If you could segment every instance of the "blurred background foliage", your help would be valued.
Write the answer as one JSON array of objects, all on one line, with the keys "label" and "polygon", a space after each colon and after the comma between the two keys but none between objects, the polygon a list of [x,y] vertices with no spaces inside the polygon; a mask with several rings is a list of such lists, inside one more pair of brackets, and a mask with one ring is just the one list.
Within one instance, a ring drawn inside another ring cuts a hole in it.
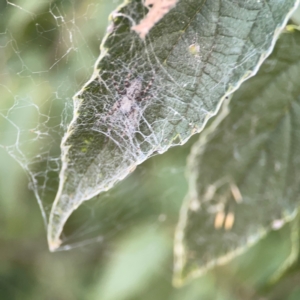
[{"label": "blurred background foliage", "polygon": [[[70,299],[113,300],[158,299],[187,300],[284,299],[293,300],[300,299],[300,264],[296,263],[279,281],[270,284],[270,276],[291,252],[290,224],[269,235],[257,245],[228,265],[217,268],[177,290],[172,285],[172,253],[174,229],[177,223],[179,210],[188,187],[184,174],[187,156],[193,143],[199,137],[194,137],[184,146],[171,149],[168,153],[150,159],[113,190],[84,205],[71,217],[66,229],[67,242],[79,242],[79,247],[73,247],[68,251],[50,253],[47,247],[45,225],[34,194],[28,187],[29,179],[26,170],[45,171],[43,163],[31,165],[31,159],[46,147],[50,155],[59,155],[59,143],[72,109],[72,97],[93,72],[93,65],[99,53],[99,45],[106,30],[108,15],[121,2],[108,0],[64,1],[47,1],[29,0],[0,3],[0,146],[0,178],[0,299]],[[48,174],[50,179],[42,205],[48,213],[57,185],[57,170]],[[44,137],[41,132],[50,132]],[[18,162],[12,156],[17,157]]]}]

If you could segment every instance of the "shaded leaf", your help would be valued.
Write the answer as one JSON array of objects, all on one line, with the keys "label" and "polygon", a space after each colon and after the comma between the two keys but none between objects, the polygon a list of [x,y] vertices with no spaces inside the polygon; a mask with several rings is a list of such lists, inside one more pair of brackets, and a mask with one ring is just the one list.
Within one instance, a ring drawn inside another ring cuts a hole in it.
[{"label": "shaded leaf", "polygon": [[[176,235],[175,256],[176,279],[179,283],[189,277],[196,277],[215,265],[223,264],[255,243],[270,230],[280,228],[295,216],[300,202],[300,94],[300,32],[282,34],[272,55],[263,65],[258,74],[243,85],[233,96],[229,103],[225,103],[221,113],[203,133],[193,149],[189,159],[189,180],[190,190],[183,207]],[[298,250],[294,251],[279,271],[283,271],[296,258]],[[299,233],[294,231],[291,238],[298,237]],[[294,244],[298,246],[298,240]]]}]

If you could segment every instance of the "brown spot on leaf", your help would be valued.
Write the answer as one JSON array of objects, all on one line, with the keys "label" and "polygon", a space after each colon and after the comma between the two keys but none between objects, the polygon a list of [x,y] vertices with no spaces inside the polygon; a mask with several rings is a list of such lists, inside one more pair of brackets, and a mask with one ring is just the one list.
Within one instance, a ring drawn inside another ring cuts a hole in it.
[{"label": "brown spot on leaf", "polygon": [[132,27],[132,30],[136,31],[140,36],[143,40],[144,39],[153,26],[166,14],[173,8],[175,7],[178,0],[145,0],[143,5],[150,9],[149,10],[149,11],[145,18],[141,20],[139,24]]}]

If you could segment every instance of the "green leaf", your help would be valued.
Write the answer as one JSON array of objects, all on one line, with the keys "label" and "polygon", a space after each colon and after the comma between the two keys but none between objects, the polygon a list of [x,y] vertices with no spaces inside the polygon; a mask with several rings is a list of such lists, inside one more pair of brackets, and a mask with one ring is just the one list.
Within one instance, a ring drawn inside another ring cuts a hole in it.
[{"label": "green leaf", "polygon": [[295,23],[300,26],[300,4],[297,9],[296,9],[291,17],[291,20]]},{"label": "green leaf", "polygon": [[[182,209],[176,235],[175,252],[175,266],[177,283],[202,274],[215,265],[223,264],[244,251],[271,230],[279,229],[296,215],[300,202],[300,134],[300,32],[282,34],[272,55],[263,65],[258,74],[243,85],[223,107],[222,112],[202,134],[199,140],[194,146],[189,159],[189,193]],[[293,255],[288,259],[283,268],[287,267],[295,258],[298,251],[293,250]],[[298,231],[293,230],[291,239],[298,239]],[[297,248],[300,241],[296,240]]]},{"label": "green leaf", "polygon": [[171,242],[167,233],[162,231],[159,232],[150,226],[142,226],[125,236],[124,240],[118,245],[116,251],[109,262],[105,276],[101,278],[100,283],[96,282],[94,290],[88,298],[91,299],[100,299],[111,300],[116,299],[120,300],[125,299],[129,299],[135,296],[146,288],[148,283],[156,277],[165,261],[167,261],[170,251]]},{"label": "green leaf", "polygon": [[192,134],[201,131],[207,120],[216,113],[225,95],[233,91],[247,78],[255,73],[264,59],[272,51],[276,38],[298,1],[294,0],[243,1],[229,0],[218,1],[212,0],[181,0],[150,32],[145,41],[132,31],[131,27],[142,19],[147,11],[140,0],[130,0],[112,14],[108,33],[101,46],[101,53],[97,62],[94,75],[74,99],[74,117],[62,142],[62,166],[59,189],[51,212],[48,229],[48,240],[50,249],[55,250],[62,243],[59,239],[65,222],[74,210],[83,202],[110,188],[117,182],[133,171],[136,166],[155,154],[165,152],[169,147],[185,143]]}]

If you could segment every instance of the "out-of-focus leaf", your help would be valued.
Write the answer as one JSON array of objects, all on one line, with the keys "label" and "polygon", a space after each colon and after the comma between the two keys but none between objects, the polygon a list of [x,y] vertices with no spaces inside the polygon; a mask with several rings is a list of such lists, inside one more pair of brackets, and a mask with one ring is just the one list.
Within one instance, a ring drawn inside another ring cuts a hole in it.
[{"label": "out-of-focus leaf", "polygon": [[90,299],[116,300],[129,299],[134,296],[145,288],[151,279],[155,278],[155,274],[158,273],[164,263],[170,252],[170,246],[171,244],[167,234],[164,232],[157,233],[151,227],[143,226],[126,237],[124,241],[118,245],[118,250],[111,256],[111,261],[107,266],[107,272],[95,289]]},{"label": "out-of-focus leaf", "polygon": [[291,17],[291,18],[293,21],[294,22],[300,26],[300,4],[298,7]]},{"label": "out-of-focus leaf", "polygon": [[[189,178],[190,190],[182,209],[175,242],[175,267],[177,284],[189,277],[198,276],[216,264],[223,264],[255,243],[270,230],[280,228],[295,216],[300,202],[300,80],[300,32],[294,32],[281,36],[273,54],[264,64],[257,75],[243,85],[234,95],[229,104],[225,103],[222,112],[204,132],[199,141],[193,148],[189,161]],[[285,267],[290,264],[297,254],[297,249],[286,263]]]},{"label": "out-of-focus leaf", "polygon": [[[300,288],[299,290],[300,275],[299,271],[287,275],[268,291],[264,293],[263,299],[270,300],[280,300],[284,299],[291,300],[296,300],[300,299]],[[250,300],[255,300],[258,298],[254,298]]]},{"label": "out-of-focus leaf", "polygon": [[146,15],[146,9],[141,0],[130,0],[111,14],[111,21],[106,38],[102,44],[100,57],[97,62],[95,72],[91,79],[78,94],[75,99],[74,117],[62,142],[62,169],[60,175],[60,184],[50,217],[48,229],[48,240],[50,249],[54,250],[60,246],[60,236],[66,221],[73,211],[83,202],[108,189],[131,172],[138,165],[154,154],[165,152],[170,146],[184,143],[193,134],[200,131],[208,119],[217,111],[224,96],[238,87],[240,83],[253,74],[273,48],[274,43],[281,29],[300,0],[237,1],[233,0],[182,0],[157,24],[153,27],[145,41],[130,29]]}]

